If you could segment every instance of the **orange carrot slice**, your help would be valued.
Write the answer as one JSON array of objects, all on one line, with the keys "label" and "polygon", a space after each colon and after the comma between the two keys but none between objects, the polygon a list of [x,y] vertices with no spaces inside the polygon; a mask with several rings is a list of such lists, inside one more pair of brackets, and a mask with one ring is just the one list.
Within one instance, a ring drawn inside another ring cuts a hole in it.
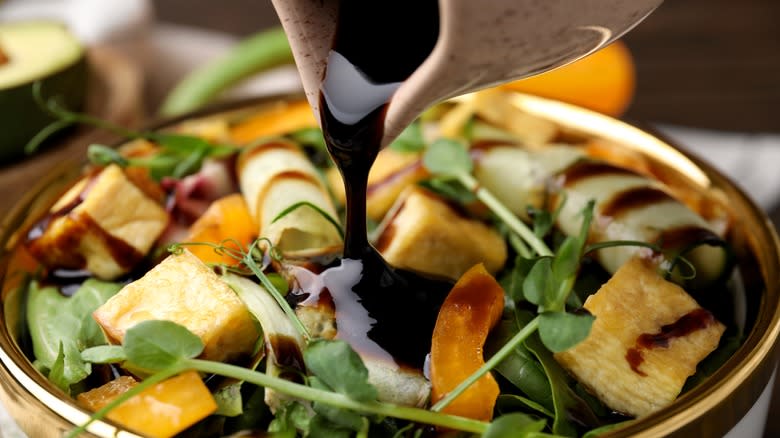
[{"label": "orange carrot slice", "polygon": [[[502,288],[480,263],[466,272],[458,281],[448,295],[443,304],[438,315],[432,338],[431,359],[432,403],[437,402],[475,371],[484,364],[483,346],[490,330],[499,320],[503,310],[504,296]],[[498,385],[489,372],[478,380],[443,410],[447,413],[482,420],[490,420],[499,392]]]}]

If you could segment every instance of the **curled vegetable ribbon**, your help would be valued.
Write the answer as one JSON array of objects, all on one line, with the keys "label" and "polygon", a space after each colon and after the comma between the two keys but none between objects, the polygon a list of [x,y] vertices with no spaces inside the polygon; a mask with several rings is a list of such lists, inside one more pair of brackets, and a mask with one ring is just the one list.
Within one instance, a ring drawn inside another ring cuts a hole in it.
[{"label": "curled vegetable ribbon", "polygon": [[[484,364],[483,347],[489,332],[501,318],[504,302],[504,293],[497,281],[488,273],[483,264],[478,264],[464,273],[447,296],[439,312],[432,337],[431,360],[432,402],[436,403]],[[442,410],[447,413],[482,420],[490,420],[499,392],[499,386],[489,372],[479,379]]]}]

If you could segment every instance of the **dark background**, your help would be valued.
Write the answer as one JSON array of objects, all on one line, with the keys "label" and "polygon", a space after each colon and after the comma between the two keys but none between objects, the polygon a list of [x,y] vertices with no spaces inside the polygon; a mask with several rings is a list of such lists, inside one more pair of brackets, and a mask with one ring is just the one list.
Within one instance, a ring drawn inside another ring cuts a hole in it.
[{"label": "dark background", "polygon": [[[780,119],[777,108],[780,104],[780,0],[668,0],[623,38],[634,55],[638,80],[635,100],[626,117],[630,118],[725,130],[756,130],[780,132]],[[155,5],[160,20],[222,31],[242,36],[279,23],[269,0],[156,0]]]},{"label": "dark background", "polygon": [[[724,130],[780,133],[780,10],[780,0],[667,0],[662,6],[623,38],[632,52],[637,69],[637,88],[634,101],[625,117],[631,120],[665,122],[695,127]],[[279,23],[268,0],[155,0],[155,6],[159,20],[227,32],[240,37]],[[780,384],[776,384],[766,437],[780,437]],[[775,224],[780,224],[780,209],[771,213]]]}]

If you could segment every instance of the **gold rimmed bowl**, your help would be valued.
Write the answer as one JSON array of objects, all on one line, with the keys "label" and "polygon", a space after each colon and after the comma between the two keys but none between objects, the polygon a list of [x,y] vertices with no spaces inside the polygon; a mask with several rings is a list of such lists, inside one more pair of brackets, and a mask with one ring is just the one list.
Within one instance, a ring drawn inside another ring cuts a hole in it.
[{"label": "gold rimmed bowl", "polygon": [[[510,104],[524,113],[556,126],[564,138],[593,139],[606,142],[645,160],[665,183],[703,199],[716,199],[727,208],[731,225],[728,237],[738,260],[736,276],[740,279],[733,304],[736,321],[744,326],[744,341],[737,351],[703,384],[690,389],[668,407],[610,432],[610,436],[721,436],[731,431],[734,436],[760,436],[764,427],[777,360],[777,340],[780,329],[780,243],[769,218],[737,186],[704,161],[682,152],[657,136],[623,122],[569,104],[513,93]],[[69,166],[52,170],[5,216],[0,229],[2,302],[2,319],[0,323],[0,399],[15,420],[30,437],[55,437],[86,421],[90,414],[48,381],[31,363],[23,328],[24,299],[9,268],[15,263],[12,249],[23,238],[29,225],[44,214],[62,192],[81,172],[80,168]],[[296,97],[278,96],[237,103],[176,119],[161,126],[168,127],[196,119],[233,116],[272,109]],[[96,436],[137,436],[108,422],[95,422],[89,432]]]}]

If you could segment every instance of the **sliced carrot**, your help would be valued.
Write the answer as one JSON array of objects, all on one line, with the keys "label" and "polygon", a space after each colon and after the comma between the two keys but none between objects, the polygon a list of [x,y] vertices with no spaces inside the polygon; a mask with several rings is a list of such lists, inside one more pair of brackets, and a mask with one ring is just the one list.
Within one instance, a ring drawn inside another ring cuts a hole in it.
[{"label": "sliced carrot", "polygon": [[[249,212],[243,196],[239,194],[231,194],[213,202],[199,219],[190,226],[185,242],[200,242],[221,245],[234,250],[238,249],[236,243],[240,244],[243,250],[257,237],[257,227]],[[235,265],[240,261],[227,254],[219,254],[213,247],[204,245],[192,245],[187,248],[205,263],[223,263],[229,265]]]},{"label": "sliced carrot", "polygon": [[246,144],[262,137],[286,134],[299,129],[318,126],[312,110],[306,100],[292,103],[284,103],[262,112],[236,124],[231,129],[231,136],[234,143],[239,145]]},{"label": "sliced carrot", "polygon": [[96,411],[104,407],[119,396],[138,384],[134,378],[129,376],[121,376],[117,378],[89,391],[82,393],[77,396],[77,400],[80,405],[92,411]]},{"label": "sliced carrot", "polygon": [[[175,435],[213,413],[217,409],[217,405],[208,389],[196,371],[189,371],[152,386],[124,402],[109,412],[108,418],[131,429],[152,437],[167,438]],[[84,406],[92,410],[99,410],[125,392],[138,384],[135,380],[129,377],[121,377],[109,383],[78,396],[78,401]]]},{"label": "sliced carrot", "polygon": [[[499,320],[503,310],[504,296],[502,288],[481,263],[467,271],[458,281],[448,295],[439,312],[432,337],[431,360],[432,403],[437,402],[475,371],[484,364],[483,347],[489,332]],[[444,409],[444,412],[486,421],[491,419],[496,400],[499,394],[499,388],[493,377],[488,373],[478,380]]]}]

